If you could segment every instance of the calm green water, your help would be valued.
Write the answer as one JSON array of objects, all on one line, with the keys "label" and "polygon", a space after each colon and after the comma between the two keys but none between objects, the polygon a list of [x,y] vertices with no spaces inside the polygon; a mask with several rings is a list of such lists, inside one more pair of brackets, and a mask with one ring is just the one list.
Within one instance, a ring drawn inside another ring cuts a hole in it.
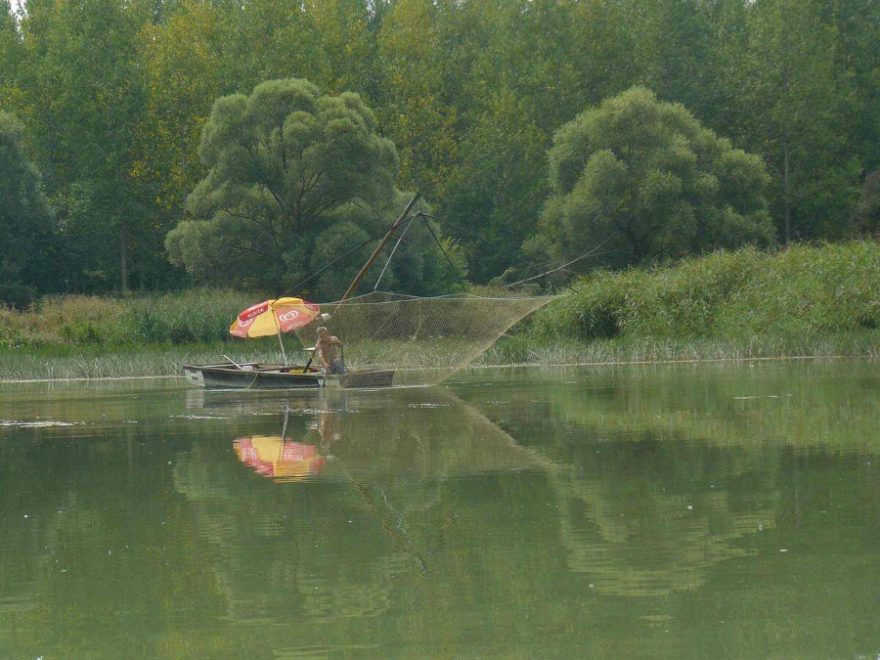
[{"label": "calm green water", "polygon": [[880,365],[866,361],[604,369],[475,371],[441,388],[319,393],[202,392],[173,384],[0,385],[0,658],[386,656],[876,658],[880,648]]}]

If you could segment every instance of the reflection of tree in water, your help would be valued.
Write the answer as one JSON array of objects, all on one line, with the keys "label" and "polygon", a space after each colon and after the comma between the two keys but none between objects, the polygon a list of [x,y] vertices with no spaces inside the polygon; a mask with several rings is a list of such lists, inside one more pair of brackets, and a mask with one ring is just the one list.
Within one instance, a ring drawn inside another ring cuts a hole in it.
[{"label": "reflection of tree in water", "polygon": [[708,568],[727,559],[743,556],[756,542],[745,537],[759,529],[778,525],[788,453],[807,455],[818,450],[843,455],[877,455],[876,367],[856,362],[841,370],[839,365],[767,364],[751,368],[674,366],[645,369],[599,369],[586,378],[567,379],[564,371],[548,371],[544,383],[532,382],[532,388],[494,389],[493,398],[509,399],[499,411],[503,428],[517,429],[520,439],[540,438],[541,453],[571,465],[571,471],[553,473],[551,481],[565,507],[559,530],[572,570],[587,575],[597,590],[618,594],[655,595],[696,588],[705,582]]},{"label": "reflection of tree in water", "polygon": [[162,433],[161,425],[129,425],[112,435],[79,426],[11,438],[12,442],[0,444],[0,517],[4,522],[0,544],[0,657],[90,657],[96,653],[95,640],[101,641],[101,648],[155,655],[155,645],[164,641],[161,635],[151,635],[148,643],[143,633],[143,621],[162,622],[176,606],[186,612],[187,620],[199,626],[216,614],[216,597],[199,564],[172,544],[166,545],[165,531],[175,529],[184,548],[187,544],[187,528],[179,512],[157,496],[169,471],[165,447],[159,446],[151,432]]},{"label": "reflection of tree in water", "polygon": [[361,547],[363,560],[359,566],[337,565],[329,572],[324,562],[327,540],[345,537],[341,526],[357,516],[339,482],[296,484],[298,489],[285,489],[283,484],[242,478],[242,466],[217,456],[217,448],[201,443],[195,446],[176,463],[174,473],[175,488],[189,499],[198,535],[209,544],[208,554],[218,589],[226,595],[229,616],[234,620],[255,622],[283,620],[298,616],[363,616],[383,611],[387,604],[387,590],[382,583],[381,559],[386,548],[382,546]]},{"label": "reflection of tree in water", "polygon": [[846,453],[880,453],[874,440],[880,412],[875,394],[878,385],[877,366],[869,362],[852,362],[842,369],[840,363],[789,362],[753,364],[748,367],[701,365],[677,365],[599,370],[572,386],[557,386],[561,373],[550,372],[556,383],[547,389],[547,419],[563,420],[580,428],[606,433],[635,434],[647,432],[676,441],[683,439],[721,447],[783,447],[831,449]]},{"label": "reflection of tree in water", "polygon": [[541,446],[544,452],[569,464],[569,469],[551,472],[549,480],[561,504],[559,536],[566,552],[566,562],[571,571],[584,575],[599,593],[629,596],[659,596],[698,588],[706,582],[708,569],[726,560],[749,555],[742,537],[776,527],[781,497],[777,481],[780,461],[779,449],[716,448],[664,431],[661,435],[652,429],[650,418],[641,432],[632,429],[637,420],[629,417],[627,433],[618,433],[599,425],[571,425],[570,416],[543,408],[565,402],[583,418],[589,414],[580,410],[595,404],[561,389],[560,396],[540,405],[509,406],[512,413],[502,425],[519,428],[525,437],[554,438]]},{"label": "reflection of tree in water", "polygon": [[[775,526],[780,497],[771,480],[777,466],[769,456],[759,456],[741,463],[721,454],[709,451],[691,451],[690,456],[712,462],[712,485],[685,481],[668,471],[674,451],[667,444],[648,442],[624,444],[605,452],[618,454],[617,449],[630,449],[624,462],[617,455],[610,462],[597,455],[587,474],[576,476],[572,473],[554,475],[551,481],[563,505],[560,521],[560,536],[567,553],[567,564],[572,572],[586,574],[599,592],[625,596],[663,596],[675,591],[694,590],[705,584],[708,569],[725,560],[746,556],[751,552],[736,543],[743,537]],[[727,489],[731,483],[756,473],[765,478],[757,480],[762,487],[745,497]],[[640,469],[647,462],[657,470],[653,473]],[[676,467],[680,467],[686,456],[675,456]],[[647,459],[638,458],[643,451]]]}]

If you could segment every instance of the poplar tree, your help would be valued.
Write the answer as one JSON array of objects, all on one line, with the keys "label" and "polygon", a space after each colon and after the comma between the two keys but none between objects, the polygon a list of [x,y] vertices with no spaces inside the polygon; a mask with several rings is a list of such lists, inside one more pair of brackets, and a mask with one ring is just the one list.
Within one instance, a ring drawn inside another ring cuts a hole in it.
[{"label": "poplar tree", "polygon": [[38,171],[25,154],[22,140],[23,126],[13,115],[0,111],[0,304],[19,306],[24,305],[31,301],[41,287],[52,226],[52,216]]}]

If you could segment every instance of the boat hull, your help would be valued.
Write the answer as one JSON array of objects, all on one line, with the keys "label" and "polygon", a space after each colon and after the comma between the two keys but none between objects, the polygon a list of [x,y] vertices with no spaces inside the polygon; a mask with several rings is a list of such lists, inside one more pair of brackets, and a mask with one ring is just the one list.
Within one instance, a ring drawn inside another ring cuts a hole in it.
[{"label": "boat hull", "polygon": [[266,365],[255,363],[249,363],[240,365],[184,365],[184,372],[189,383],[208,389],[291,389],[333,387],[350,388],[375,387],[387,387],[392,386],[394,370],[376,370],[350,371],[341,375],[325,375],[314,367],[305,372],[301,367],[286,367],[279,365]]},{"label": "boat hull", "polygon": [[349,371],[344,374],[337,376],[327,376],[325,386],[332,386],[337,382],[339,387],[348,388],[391,387],[393,382],[394,370],[364,370],[362,371]]}]

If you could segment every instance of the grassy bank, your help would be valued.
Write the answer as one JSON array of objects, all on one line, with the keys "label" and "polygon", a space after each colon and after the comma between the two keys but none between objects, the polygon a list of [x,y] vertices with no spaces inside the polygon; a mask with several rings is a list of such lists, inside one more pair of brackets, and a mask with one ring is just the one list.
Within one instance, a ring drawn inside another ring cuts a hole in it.
[{"label": "grassy bank", "polygon": [[26,310],[18,311],[0,307],[0,348],[39,349],[77,346],[140,347],[147,345],[169,345],[174,346],[227,341],[230,321],[243,309],[260,299],[252,294],[228,291],[197,289],[183,292],[120,299],[90,296],[48,296]]},{"label": "grassy bank", "polygon": [[97,346],[74,346],[10,349],[0,349],[0,381],[115,378],[132,378],[150,376],[166,376],[183,377],[183,364],[206,364],[223,362],[223,354],[238,362],[256,361],[271,362],[281,362],[281,356],[277,342],[253,342],[217,343],[180,346],[166,345],[146,345],[133,350],[129,348]]},{"label": "grassy bank", "polygon": [[55,296],[45,298],[23,312],[0,308],[0,380],[59,379],[182,375],[182,364],[217,362],[224,353],[237,361],[260,360],[280,360],[277,341],[240,342],[229,337],[227,328],[236,314],[259,298],[253,294],[218,290],[193,290],[184,292],[121,299],[89,296]]},{"label": "grassy bank", "polygon": [[596,273],[576,283],[573,293],[538,312],[525,328],[496,347],[497,361],[601,362],[623,360],[699,359],[831,355],[877,355],[880,351],[880,246],[873,242],[854,242],[820,247],[798,246],[773,254],[750,249],[685,260],[674,267]]},{"label": "grassy bank", "polygon": [[[535,314],[482,356],[477,364],[560,364],[682,360],[747,359],[769,357],[880,356],[880,246],[873,242],[850,243],[816,247],[798,246],[772,255],[751,249],[686,260],[671,268],[633,269],[618,273],[596,273],[578,282],[572,292]],[[0,309],[0,379],[126,377],[148,375],[180,375],[182,364],[213,362],[224,354],[237,361],[276,361],[281,358],[275,338],[251,342],[231,341],[227,333],[230,319],[260,297],[231,291],[196,291],[122,300],[77,296],[48,298],[24,313]]]}]

